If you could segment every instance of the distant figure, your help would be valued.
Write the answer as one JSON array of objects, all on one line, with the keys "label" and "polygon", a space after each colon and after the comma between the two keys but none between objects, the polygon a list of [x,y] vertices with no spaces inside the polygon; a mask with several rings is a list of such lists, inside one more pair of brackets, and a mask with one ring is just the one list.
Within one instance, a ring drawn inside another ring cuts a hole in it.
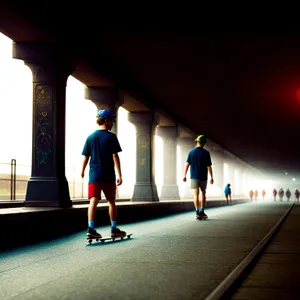
[{"label": "distant figure", "polygon": [[224,191],[225,197],[227,201],[227,206],[229,203],[229,201],[231,206],[231,190],[230,186],[232,186],[228,183],[225,188]]},{"label": "distant figure", "polygon": [[253,196],[254,194],[252,190],[249,191],[249,195],[251,202],[253,200]]},{"label": "distant figure", "polygon": [[276,201],[277,191],[278,190],[274,189],[273,190],[274,201]]},{"label": "distant figure", "polygon": [[291,196],[291,193],[289,189],[287,189],[286,193],[287,201],[289,201]]},{"label": "distant figure", "polygon": [[279,193],[278,191],[280,201],[283,201],[284,192],[282,188],[280,188]]},{"label": "distant figure", "polygon": [[255,190],[254,195],[256,202],[258,197],[258,192],[259,191]]},{"label": "distant figure", "polygon": [[300,193],[298,189],[296,189],[295,192],[295,200],[299,202],[299,199]]},{"label": "distant figure", "polygon": [[266,194],[265,190],[262,190],[262,197],[263,201]]}]

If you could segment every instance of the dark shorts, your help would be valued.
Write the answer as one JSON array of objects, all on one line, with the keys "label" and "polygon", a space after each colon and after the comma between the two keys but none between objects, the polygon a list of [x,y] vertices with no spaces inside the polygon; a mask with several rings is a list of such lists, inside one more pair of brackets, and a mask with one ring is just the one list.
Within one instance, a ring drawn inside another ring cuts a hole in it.
[{"label": "dark shorts", "polygon": [[100,199],[101,199],[101,192],[102,190],[104,194],[107,201],[111,201],[115,200],[116,194],[116,184],[114,183],[110,184],[98,183],[91,183],[89,184],[88,185],[88,198],[96,197]]},{"label": "dark shorts", "polygon": [[207,186],[207,181],[203,181],[196,179],[191,179],[191,189],[195,189],[200,188],[202,192],[204,192],[205,194]]}]

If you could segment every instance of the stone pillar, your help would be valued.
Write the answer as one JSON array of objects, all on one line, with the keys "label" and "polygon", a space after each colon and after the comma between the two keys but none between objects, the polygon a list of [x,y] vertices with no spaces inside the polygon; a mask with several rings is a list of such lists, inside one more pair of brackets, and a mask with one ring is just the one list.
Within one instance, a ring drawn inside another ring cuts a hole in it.
[{"label": "stone pillar", "polygon": [[[224,162],[221,156],[218,155],[221,153],[215,152],[211,152],[212,167],[214,180],[214,186],[218,194],[217,196],[219,196],[222,198],[224,198],[224,190],[225,186],[224,179]],[[208,176],[208,181],[209,179],[209,174]]]},{"label": "stone pillar", "polygon": [[154,178],[153,143],[154,138],[153,134],[155,127],[157,124],[157,120],[153,112],[133,112],[128,114],[128,120],[135,126],[136,130],[136,149],[137,153],[136,160],[136,182],[133,194],[132,201],[159,201],[157,190]]},{"label": "stone pillar", "polygon": [[[180,156],[181,168],[182,172],[181,173],[180,179],[182,182],[184,167],[185,169],[187,154],[188,156],[189,151],[196,147],[196,143],[193,138],[178,138],[177,141],[180,148]],[[193,192],[190,187],[190,170],[189,168],[187,175],[187,182],[183,182],[183,188],[184,186],[183,193],[183,198],[186,199],[193,199]]]},{"label": "stone pillar", "polygon": [[27,66],[31,69],[33,76],[33,133],[32,156],[32,167],[31,176],[28,182],[25,203],[26,206],[48,206],[69,207],[73,204],[70,199],[68,183],[65,174],[65,144],[66,102],[66,82],[69,75],[71,75],[74,69],[71,62],[67,60],[62,50],[56,51],[49,46],[44,44],[22,43],[13,43],[13,57],[24,61]]},{"label": "stone pillar", "polygon": [[178,128],[174,126],[158,126],[157,129],[157,135],[162,136],[163,144],[163,184],[161,192],[160,199],[165,200],[176,200],[180,199],[178,186],[177,183],[177,146],[176,141],[178,134]]},{"label": "stone pillar", "polygon": [[[85,98],[85,99],[90,100],[95,104],[97,108],[97,112],[95,112],[95,123],[96,121],[96,116],[98,111],[104,109],[108,109],[115,113],[116,117],[118,113],[118,109],[124,102],[123,93],[116,88],[114,87],[85,87],[85,92],[84,90]],[[116,120],[116,124],[112,127],[111,132],[117,135],[118,119],[117,117]],[[119,198],[119,193],[117,188],[116,193],[116,198]]]},{"label": "stone pillar", "polygon": [[[95,104],[97,108],[97,113],[96,111],[95,118],[98,111],[104,109],[108,109],[114,112],[117,117],[118,109],[124,102],[123,94],[117,88],[113,87],[85,87],[85,99],[90,100]],[[116,119],[116,123],[113,127],[111,131],[112,132],[116,134],[117,133],[118,119]]]}]

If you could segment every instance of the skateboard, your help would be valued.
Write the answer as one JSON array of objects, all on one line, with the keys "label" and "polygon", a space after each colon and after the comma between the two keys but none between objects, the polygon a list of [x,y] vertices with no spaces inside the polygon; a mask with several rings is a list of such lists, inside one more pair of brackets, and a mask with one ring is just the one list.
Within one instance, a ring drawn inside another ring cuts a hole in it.
[{"label": "skateboard", "polygon": [[134,233],[129,233],[131,234],[127,234],[124,236],[113,237],[109,236],[100,238],[91,238],[87,239],[90,245],[92,242],[92,240],[96,240],[97,242],[100,241],[103,243],[106,241],[110,240],[114,241],[118,239],[122,240],[127,237],[127,239],[130,239],[133,234]]},{"label": "skateboard", "polygon": [[209,217],[205,216],[207,217],[200,217],[198,218],[197,216],[196,220],[201,221],[201,220],[205,220]]}]

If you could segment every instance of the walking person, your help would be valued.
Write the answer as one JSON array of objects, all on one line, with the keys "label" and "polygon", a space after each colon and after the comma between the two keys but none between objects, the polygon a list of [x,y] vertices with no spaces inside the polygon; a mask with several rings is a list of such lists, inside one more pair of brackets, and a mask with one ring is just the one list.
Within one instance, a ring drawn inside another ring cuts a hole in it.
[{"label": "walking person", "polygon": [[257,190],[255,190],[254,193],[255,200],[256,202],[258,198],[258,194],[259,195]]},{"label": "walking person", "polygon": [[286,193],[287,201],[289,201],[291,196],[291,193],[289,189],[287,189]]},{"label": "walking person", "polygon": [[265,190],[262,190],[262,199],[264,200],[266,194]]},{"label": "walking person", "polygon": [[295,200],[299,202],[299,199],[300,193],[298,189],[295,189]]},{"label": "walking person", "polygon": [[[183,177],[183,181],[186,182],[186,175],[190,166],[190,170],[191,188],[194,192],[194,204],[196,211],[196,220],[207,219],[207,217],[204,211],[206,203],[206,190],[207,186],[208,172],[210,175],[210,184],[214,184],[212,165],[210,154],[204,147],[207,142],[205,135],[200,135],[194,140],[197,142],[197,146],[193,149],[189,151],[186,161]],[[201,190],[201,206],[199,199],[199,190]]]},{"label": "walking person", "polygon": [[274,201],[276,201],[277,191],[274,187],[273,191]]},{"label": "walking person", "polygon": [[[120,230],[116,225],[117,209],[115,201],[116,193],[116,186],[122,185],[122,177],[120,161],[118,153],[122,151],[116,135],[110,131],[115,123],[115,114],[109,110],[105,109],[99,111],[96,117],[96,122],[98,126],[97,130],[88,136],[85,142],[82,153],[83,157],[81,176],[83,178],[86,167],[89,161],[90,171],[89,169],[88,196],[90,203],[88,209],[88,220],[87,239],[96,238],[102,238],[101,234],[95,230],[95,219],[97,206],[101,196],[101,190],[104,194],[109,206],[109,215],[111,223],[111,237],[119,237],[126,236],[126,232]],[[117,173],[117,178],[116,176],[115,169]]]},{"label": "walking person", "polygon": [[225,188],[224,191],[225,196],[227,203],[228,206],[229,202],[231,206],[231,187],[229,186],[232,186],[228,183]]},{"label": "walking person", "polygon": [[280,201],[283,201],[284,191],[281,187],[279,191],[279,193],[278,191]]},{"label": "walking person", "polygon": [[252,203],[253,200],[253,196],[254,194],[253,190],[250,190],[249,192],[249,196]]}]

